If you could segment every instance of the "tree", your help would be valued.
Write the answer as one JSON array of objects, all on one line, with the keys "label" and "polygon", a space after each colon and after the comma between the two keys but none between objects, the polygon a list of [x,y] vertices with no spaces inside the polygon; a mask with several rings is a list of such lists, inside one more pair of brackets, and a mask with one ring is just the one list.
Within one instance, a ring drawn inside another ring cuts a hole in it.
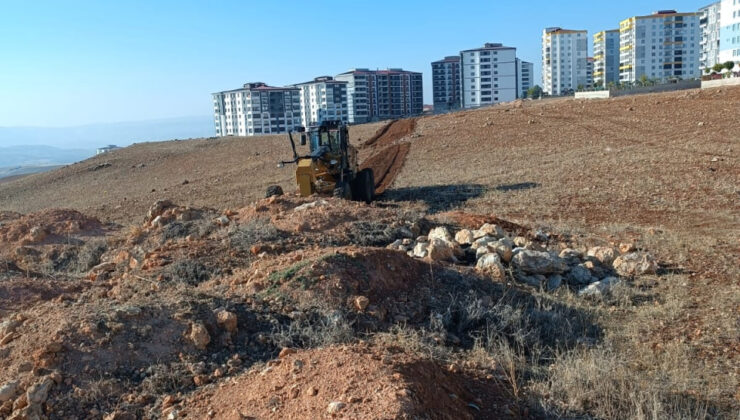
[{"label": "tree", "polygon": [[721,63],[716,63],[712,68],[712,70],[718,73],[724,68],[724,65]]},{"label": "tree", "polygon": [[735,64],[733,61],[728,61],[724,63],[723,67],[730,71],[734,68]]},{"label": "tree", "polygon": [[704,73],[707,74],[709,74],[711,71],[712,70],[708,67],[704,69]]},{"label": "tree", "polygon": [[646,74],[642,74],[640,77],[640,82],[642,86],[646,86],[648,81],[649,80],[647,75]]},{"label": "tree", "polygon": [[534,99],[542,97],[542,89],[539,85],[535,85],[527,90],[527,97],[530,98]]}]

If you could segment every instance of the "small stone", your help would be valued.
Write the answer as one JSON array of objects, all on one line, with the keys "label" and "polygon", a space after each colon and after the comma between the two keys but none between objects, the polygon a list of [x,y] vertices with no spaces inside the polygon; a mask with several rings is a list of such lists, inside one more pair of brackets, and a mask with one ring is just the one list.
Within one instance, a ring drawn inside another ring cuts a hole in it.
[{"label": "small stone", "polygon": [[526,238],[521,236],[518,236],[513,239],[514,246],[517,247],[524,248],[529,242]]},{"label": "small stone", "polygon": [[607,278],[593,283],[589,285],[580,291],[578,292],[579,296],[601,296],[609,293],[612,287],[619,284],[620,280],[615,277],[607,277]]},{"label": "small stone", "polygon": [[225,215],[223,215],[219,217],[214,221],[220,226],[226,226],[230,223],[230,219]]},{"label": "small stone", "polygon": [[423,242],[419,242],[414,246],[413,251],[413,256],[419,258],[424,258],[428,255],[427,246],[428,248],[428,243]]},{"label": "small stone", "polygon": [[328,404],[327,408],[327,412],[330,414],[334,414],[338,413],[343,410],[346,406],[346,404],[342,402],[338,401],[333,401]]},{"label": "small stone", "polygon": [[579,264],[584,255],[581,252],[571,248],[565,248],[560,252],[559,257],[564,260],[567,264],[572,265]]},{"label": "small stone", "polygon": [[211,339],[210,335],[207,330],[205,326],[200,322],[196,322],[191,326],[191,330],[189,336],[191,340],[196,347],[201,350],[205,350]]},{"label": "small stone", "polygon": [[658,270],[658,265],[654,258],[650,254],[643,252],[635,252],[623,255],[614,260],[613,267],[620,276],[636,276],[646,274],[653,274]]},{"label": "small stone", "polygon": [[12,381],[3,385],[0,389],[0,404],[10,400],[15,397],[18,388],[19,382],[17,381]]},{"label": "small stone", "polygon": [[369,304],[369,300],[367,297],[363,296],[357,296],[354,300],[354,305],[356,310],[363,313]]},{"label": "small stone", "polygon": [[505,271],[503,266],[501,263],[501,259],[499,255],[495,253],[488,253],[483,256],[477,261],[476,268],[480,271],[489,274],[495,278],[501,279],[505,277]]},{"label": "small stone", "polygon": [[287,347],[283,347],[279,353],[278,357],[281,359],[285,358],[286,357],[291,354],[293,354],[297,352],[296,349],[291,348]]},{"label": "small stone", "polygon": [[40,382],[33,385],[27,389],[26,394],[27,400],[30,405],[39,405],[44,403],[47,399],[49,390],[54,383],[51,379],[47,377]]},{"label": "small stone", "polygon": [[636,250],[635,244],[633,243],[620,243],[619,248],[620,253],[624,254],[632,252]]},{"label": "small stone", "polygon": [[587,255],[595,258],[602,263],[606,265],[611,265],[618,255],[617,251],[611,247],[600,246],[588,249]]},{"label": "small stone", "polygon": [[316,396],[318,393],[318,388],[314,386],[309,386],[306,390],[306,394],[310,396]]},{"label": "small stone", "polygon": [[237,316],[233,313],[226,310],[221,310],[217,312],[217,323],[223,328],[230,333],[235,333],[237,330]]}]

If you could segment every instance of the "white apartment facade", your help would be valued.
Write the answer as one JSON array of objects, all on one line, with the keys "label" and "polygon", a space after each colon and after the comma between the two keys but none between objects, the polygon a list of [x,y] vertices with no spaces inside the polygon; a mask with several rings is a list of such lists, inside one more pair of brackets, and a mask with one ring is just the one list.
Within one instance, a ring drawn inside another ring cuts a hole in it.
[{"label": "white apartment facade", "polygon": [[554,27],[544,29],[542,35],[543,91],[550,95],[561,95],[575,91],[579,87],[584,87],[588,85],[587,74],[587,65],[588,49],[587,30],[572,30]]},{"label": "white apartment facade", "polygon": [[620,82],[633,83],[645,78],[656,79],[662,82],[673,79],[687,79],[699,77],[700,38],[699,13],[678,13],[672,10],[654,12],[652,15],[631,17],[620,22]]},{"label": "white apartment facade", "polygon": [[720,32],[721,0],[699,9],[699,22],[701,34],[700,43],[700,70],[709,69],[719,62],[720,42]]},{"label": "white apartment facade", "polygon": [[461,87],[460,74],[460,56],[448,56],[441,60],[431,62],[432,70],[433,104],[435,112],[443,112],[455,109],[460,108],[461,104],[460,91]]},{"label": "white apartment facade", "polygon": [[295,85],[300,89],[301,117],[301,122],[304,127],[308,127],[312,125],[317,125],[326,120],[337,120],[348,123],[347,81],[338,81],[329,76],[316,77],[313,81]]},{"label": "white apartment facade", "polygon": [[461,77],[461,103],[463,108],[473,108],[503,102],[513,101],[519,97],[518,78],[516,48],[503,46],[499,43],[487,43],[481,48],[461,51],[460,55]]},{"label": "white apartment facade", "polygon": [[619,82],[619,62],[620,56],[619,52],[620,42],[620,36],[619,29],[597,32],[593,37],[593,47],[594,51],[593,62],[593,80],[595,85],[607,87],[610,83],[615,83]]},{"label": "white apartment facade", "polygon": [[288,133],[301,125],[300,89],[293,87],[272,87],[260,82],[245,84],[243,88],[234,90],[212,93],[213,99],[216,136],[251,136],[269,134]]},{"label": "white apartment facade", "polygon": [[526,98],[528,90],[533,87],[534,67],[533,63],[521,60],[517,58],[518,80],[519,94],[518,98]]},{"label": "white apartment facade", "polygon": [[720,8],[720,20],[719,39],[720,43],[719,50],[719,62],[725,63],[729,61],[740,62],[740,0],[722,0]]}]

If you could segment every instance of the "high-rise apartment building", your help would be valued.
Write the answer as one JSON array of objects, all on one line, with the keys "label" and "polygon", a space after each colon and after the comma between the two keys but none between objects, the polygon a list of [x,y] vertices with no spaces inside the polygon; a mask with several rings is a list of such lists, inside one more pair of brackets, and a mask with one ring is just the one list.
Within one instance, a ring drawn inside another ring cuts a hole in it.
[{"label": "high-rise apartment building", "polygon": [[579,86],[584,87],[588,84],[587,77],[587,57],[588,49],[587,32],[583,30],[570,30],[557,27],[543,29],[542,40],[543,86],[543,92],[552,95],[561,95],[575,91]]},{"label": "high-rise apartment building", "polygon": [[651,15],[631,17],[620,22],[620,82],[635,82],[644,78],[661,80],[694,78],[699,76],[700,37],[699,13],[678,13],[673,10],[657,11]]},{"label": "high-rise apartment building", "polygon": [[294,87],[272,87],[260,82],[246,84],[240,89],[214,93],[213,98],[216,136],[252,136],[256,135],[285,133],[301,125],[300,90]]},{"label": "high-rise apartment building", "polygon": [[533,63],[521,60],[517,58],[518,80],[519,94],[518,98],[526,98],[528,90],[533,87],[534,67]]},{"label": "high-rise apartment building", "polygon": [[442,112],[454,109],[460,108],[461,104],[461,98],[460,91],[461,87],[460,74],[460,56],[448,56],[441,60],[432,62],[432,71],[433,103],[435,112]]},{"label": "high-rise apartment building", "polygon": [[615,83],[619,82],[619,57],[620,37],[618,29],[597,32],[593,37],[594,61],[594,66],[593,77],[595,85],[600,86],[606,86],[611,82]]},{"label": "high-rise apartment building", "polygon": [[422,73],[406,71],[400,69],[378,70],[373,71],[368,69],[353,69],[353,70],[337,75],[335,80],[347,82],[348,110],[348,118],[350,123],[361,123],[386,119],[401,118],[421,114],[423,110],[423,96]]},{"label": "high-rise apartment building", "polygon": [[344,122],[348,122],[347,82],[343,81],[338,81],[329,76],[324,76],[316,78],[312,81],[295,85],[300,89],[301,113],[301,121],[304,127],[320,124],[323,120],[339,120]]},{"label": "high-rise apartment building", "polygon": [[481,48],[461,51],[460,56],[462,96],[462,108],[473,108],[502,102],[513,101],[519,97],[518,78],[516,48],[503,46],[499,43],[487,43]]},{"label": "high-rise apartment building", "polygon": [[594,58],[592,57],[587,57],[587,68],[586,75],[587,73],[586,82],[586,86],[584,86],[590,88],[593,86],[594,80]]},{"label": "high-rise apartment building", "polygon": [[720,8],[720,22],[719,37],[720,43],[719,50],[719,62],[723,62],[731,61],[740,62],[740,0],[722,0]]},{"label": "high-rise apartment building", "polygon": [[700,43],[700,69],[710,68],[719,62],[720,42],[720,20],[721,2],[718,1],[699,9],[699,22],[701,34]]}]

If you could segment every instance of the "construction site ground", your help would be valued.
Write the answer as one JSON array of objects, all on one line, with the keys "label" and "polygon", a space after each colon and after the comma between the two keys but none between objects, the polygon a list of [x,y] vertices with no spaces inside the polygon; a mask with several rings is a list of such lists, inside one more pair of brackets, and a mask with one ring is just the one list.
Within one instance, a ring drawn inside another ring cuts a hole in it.
[{"label": "construction site ground", "polygon": [[[328,198],[296,197],[293,168],[275,165],[292,154],[286,136],[211,139],[138,144],[45,173],[0,183],[0,418],[36,414],[50,418],[516,418],[579,417],[734,418],[740,406],[740,88],[719,88],[596,100],[519,101],[470,111],[353,126],[349,130],[364,167],[374,168],[378,201],[370,205]],[[656,274],[636,277],[607,297],[587,300],[564,288],[552,294],[509,280],[495,281],[468,266],[416,259],[386,248],[405,228],[424,236],[434,226],[477,229],[485,222],[500,224],[511,236],[547,237],[550,245],[576,247],[631,243],[654,254],[661,267]],[[279,184],[287,195],[264,199],[265,188]],[[16,383],[12,393],[2,386]]]}]

